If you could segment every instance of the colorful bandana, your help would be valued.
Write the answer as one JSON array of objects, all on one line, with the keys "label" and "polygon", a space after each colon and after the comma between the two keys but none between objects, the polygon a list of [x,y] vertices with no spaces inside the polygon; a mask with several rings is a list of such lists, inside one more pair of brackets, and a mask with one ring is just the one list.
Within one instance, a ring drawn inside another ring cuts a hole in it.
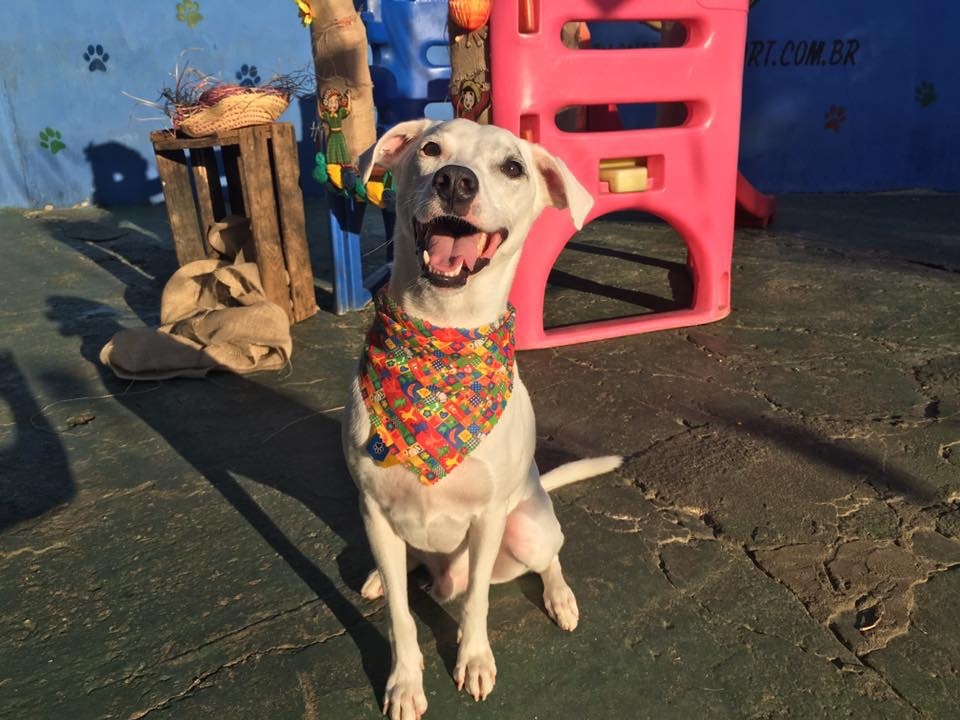
[{"label": "colorful bandana", "polygon": [[456,467],[496,425],[512,392],[514,361],[514,307],[508,306],[507,312],[494,324],[474,329],[438,328],[427,322],[409,317],[382,291],[376,298],[377,314],[367,338],[364,363],[360,370],[359,383],[373,429],[366,450],[379,465],[405,464],[426,485],[433,485]]}]

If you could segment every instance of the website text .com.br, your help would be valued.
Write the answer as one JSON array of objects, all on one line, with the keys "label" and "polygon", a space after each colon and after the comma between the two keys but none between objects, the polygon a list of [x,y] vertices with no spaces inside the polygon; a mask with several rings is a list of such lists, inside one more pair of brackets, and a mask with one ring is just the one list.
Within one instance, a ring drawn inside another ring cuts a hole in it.
[{"label": "website text .com.br", "polygon": [[753,40],[747,43],[746,56],[746,67],[841,67],[857,65],[857,55],[861,48],[861,42],[853,37],[846,39],[820,40]]}]

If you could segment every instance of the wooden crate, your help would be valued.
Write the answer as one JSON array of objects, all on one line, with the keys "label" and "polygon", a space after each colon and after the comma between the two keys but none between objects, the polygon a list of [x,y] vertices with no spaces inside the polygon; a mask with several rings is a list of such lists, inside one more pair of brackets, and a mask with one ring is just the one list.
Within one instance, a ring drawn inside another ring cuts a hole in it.
[{"label": "wooden crate", "polygon": [[[151,134],[179,265],[214,255],[206,243],[206,235],[212,224],[226,217],[228,203],[231,214],[248,217],[253,239],[253,250],[266,296],[285,310],[292,324],[316,314],[317,308],[313,274],[306,237],[303,197],[299,185],[299,166],[294,129],[290,123],[269,123],[200,138],[179,137],[171,131],[158,131]],[[227,184],[227,199],[223,193],[215,150],[220,147]]]}]

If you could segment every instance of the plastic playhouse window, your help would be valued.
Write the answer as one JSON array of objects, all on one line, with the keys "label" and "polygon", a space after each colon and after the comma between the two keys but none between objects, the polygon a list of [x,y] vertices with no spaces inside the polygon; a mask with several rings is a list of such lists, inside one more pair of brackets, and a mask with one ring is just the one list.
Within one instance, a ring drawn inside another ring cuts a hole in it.
[{"label": "plastic playhouse window", "polygon": [[604,50],[651,49],[657,48],[680,47],[688,44],[691,34],[688,26],[683,20],[655,20],[638,19],[634,20],[585,20],[587,30],[578,29],[580,22],[566,23],[561,33],[561,39],[566,40],[567,47],[574,47],[568,38],[575,37],[579,40],[577,46],[581,49]]},{"label": "plastic playhouse window", "polygon": [[431,44],[426,48],[425,55],[426,64],[432,67],[450,67],[451,63],[449,49],[449,45],[445,44]]},{"label": "plastic playhouse window", "polygon": [[618,131],[624,129],[647,129],[676,127],[684,125],[691,115],[689,104],[682,102],[663,102],[659,103],[626,103],[595,105],[575,105],[563,107],[556,113],[555,122],[558,129],[567,132],[601,132]]}]

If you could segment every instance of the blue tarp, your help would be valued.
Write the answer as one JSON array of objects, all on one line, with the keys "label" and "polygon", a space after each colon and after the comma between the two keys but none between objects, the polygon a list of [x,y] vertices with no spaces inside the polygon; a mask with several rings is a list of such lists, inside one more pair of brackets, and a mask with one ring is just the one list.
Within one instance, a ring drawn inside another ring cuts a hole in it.
[{"label": "blue tarp", "polygon": [[[221,0],[154,0],[142,3],[119,2],[93,3],[68,0],[48,4],[18,0],[3,8],[0,41],[0,206],[71,205],[86,201],[110,204],[159,201],[162,195],[148,132],[170,126],[161,110],[139,104],[122,93],[156,102],[163,86],[173,86],[175,67],[187,62],[196,69],[228,81],[266,82],[272,75],[313,69],[309,33],[300,23],[295,2],[225,2]],[[303,114],[307,114],[307,136],[314,109],[293,103],[282,119],[296,123],[298,138],[303,136]]]},{"label": "blue tarp", "polygon": [[913,2],[812,0],[805,2],[762,0],[751,9],[745,63],[740,168],[759,188],[778,192],[801,191],[864,191],[909,188],[960,190],[960,83],[957,78],[959,54],[954,34],[960,22],[960,5],[944,0],[917,0]]},{"label": "blue tarp", "polygon": [[[295,2],[227,2],[223,0],[154,0],[148,3],[39,3],[16,0],[4,8],[0,43],[0,206],[71,205],[86,201],[108,204],[156,201],[162,197],[147,133],[167,125],[160,110],[140,105],[122,93],[157,101],[161,87],[172,85],[174,68],[184,62],[226,81],[264,82],[274,75],[312,69],[309,33],[298,21]],[[954,32],[960,23],[960,4],[925,0],[912,3],[760,0],[751,11],[745,70],[741,154],[743,173],[760,189],[771,192],[929,188],[960,191],[960,153],[956,137],[960,117]],[[312,102],[295,102],[282,118],[295,124],[306,164],[312,161]]]}]

